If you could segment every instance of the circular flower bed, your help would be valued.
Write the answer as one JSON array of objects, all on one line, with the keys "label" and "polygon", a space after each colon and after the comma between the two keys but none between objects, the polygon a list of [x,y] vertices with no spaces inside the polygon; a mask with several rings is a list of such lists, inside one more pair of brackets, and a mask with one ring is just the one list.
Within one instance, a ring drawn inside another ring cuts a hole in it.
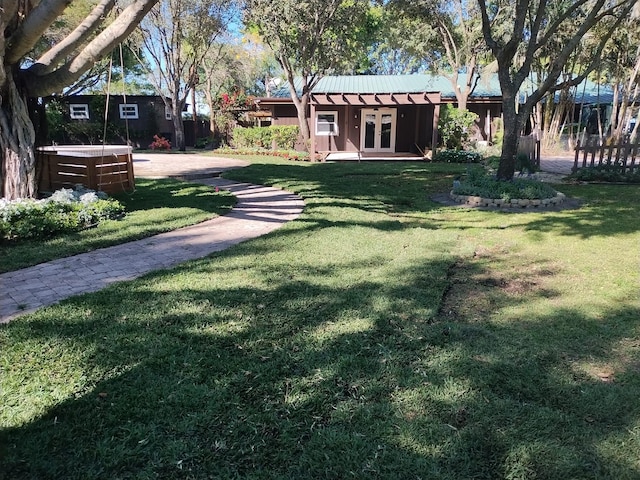
[{"label": "circular flower bed", "polygon": [[466,176],[453,182],[453,188],[450,193],[450,198],[455,202],[477,207],[512,208],[520,209],[525,208],[541,208],[560,205],[565,201],[565,195],[556,191],[551,185],[529,178],[515,178],[509,181],[501,180],[490,174],[482,166],[468,168]]},{"label": "circular flower bed", "polygon": [[514,199],[492,198],[487,198],[471,195],[461,195],[457,194],[452,190],[450,193],[450,198],[458,203],[474,207],[502,208],[506,209],[510,208],[514,209],[533,208],[543,208],[560,205],[565,201],[566,197],[563,193],[557,192],[556,196],[551,198],[537,199]]}]

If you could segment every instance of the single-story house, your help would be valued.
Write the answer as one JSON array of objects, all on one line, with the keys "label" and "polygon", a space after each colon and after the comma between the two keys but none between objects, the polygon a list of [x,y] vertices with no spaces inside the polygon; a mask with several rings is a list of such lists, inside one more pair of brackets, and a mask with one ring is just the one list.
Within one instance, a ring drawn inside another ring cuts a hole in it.
[{"label": "single-story house", "polygon": [[[449,80],[441,76],[425,75],[363,75],[359,76],[324,76],[313,89],[311,95],[308,116],[311,132],[312,151],[325,155],[339,153],[346,154],[395,156],[405,154],[416,154],[423,155],[437,144],[437,128],[440,106],[445,103],[456,104],[456,98]],[[476,140],[490,140],[495,132],[494,120],[501,117],[501,93],[496,79],[492,79],[489,85],[480,82],[469,99],[467,108],[478,115],[477,128],[475,134]],[[297,124],[297,112],[286,85],[274,92],[273,96],[256,99],[257,111],[270,113],[271,125]]]}]

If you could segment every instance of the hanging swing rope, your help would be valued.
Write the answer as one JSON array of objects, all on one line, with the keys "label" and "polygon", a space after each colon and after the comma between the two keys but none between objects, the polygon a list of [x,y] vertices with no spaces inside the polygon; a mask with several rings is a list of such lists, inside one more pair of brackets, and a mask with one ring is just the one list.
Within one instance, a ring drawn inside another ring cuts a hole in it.
[{"label": "hanging swing rope", "polygon": [[[110,57],[107,81],[107,89],[104,113],[101,160],[101,167],[99,171],[99,180],[98,184],[102,185],[102,176],[104,168],[104,163],[106,146],[107,130],[112,81],[113,61],[113,52]],[[129,167],[133,161],[130,149],[131,147],[128,117],[125,114],[126,145],[127,147],[126,159],[127,165],[127,179],[123,180],[122,176],[124,172],[120,168],[118,171],[119,182],[123,192],[131,194],[135,192],[135,185],[132,177],[132,184],[131,192],[127,192],[125,188],[125,183],[129,180],[128,175]],[[127,103],[126,91],[124,77],[124,58],[122,44],[119,45],[120,60],[120,64],[122,75],[122,95],[124,104]],[[120,160],[116,153],[111,153],[117,164]]]}]

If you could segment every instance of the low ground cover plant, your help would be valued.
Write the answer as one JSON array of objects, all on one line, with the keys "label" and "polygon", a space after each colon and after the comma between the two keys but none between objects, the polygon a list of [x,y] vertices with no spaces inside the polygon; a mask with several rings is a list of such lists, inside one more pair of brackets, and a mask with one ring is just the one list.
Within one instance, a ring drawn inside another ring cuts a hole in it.
[{"label": "low ground cover plant", "polygon": [[454,182],[453,189],[453,193],[460,195],[478,196],[483,198],[494,199],[501,199],[507,201],[514,199],[543,199],[552,198],[557,195],[557,191],[550,185],[536,180],[524,178],[515,178],[510,181],[499,180],[482,166],[475,166],[468,169],[468,173],[459,180]]},{"label": "low ground cover plant", "polygon": [[[197,223],[227,212],[235,203],[234,197],[226,191],[216,192],[213,188],[199,184],[193,184],[171,179],[137,179],[136,190],[131,193],[114,194],[108,205],[119,203],[126,212],[125,216],[99,222],[95,228],[76,230],[67,230],[43,237],[28,236],[19,240],[0,241],[0,272],[16,270],[47,261],[133,240]],[[40,232],[44,215],[40,214],[28,222],[24,216],[19,225],[11,227],[12,231],[19,229],[29,232],[33,230]],[[52,218],[58,219],[57,206]]]},{"label": "low ground cover plant", "polygon": [[467,150],[442,149],[437,151],[432,160],[436,162],[455,163],[478,163],[482,161],[483,157],[479,152]]},{"label": "low ground cover plant", "polygon": [[240,147],[242,148],[230,148],[229,147],[216,149],[214,153],[217,155],[241,155],[245,156],[260,155],[266,155],[274,157],[278,157],[289,160],[298,161],[307,161],[310,159],[308,152],[300,152],[293,150],[274,150],[262,148]]},{"label": "low ground cover plant", "polygon": [[634,172],[629,172],[619,166],[613,165],[603,165],[594,167],[580,168],[569,176],[570,179],[578,181],[591,182],[604,182],[627,183],[631,183],[636,184],[640,183],[640,168],[636,168]]},{"label": "low ground cover plant", "polygon": [[110,198],[102,192],[96,192],[79,186],[74,189],[61,189],[44,199],[21,199],[9,201],[0,198],[0,238],[5,241],[16,241],[30,239],[50,237],[59,233],[75,231],[94,226],[105,220],[116,218],[124,213],[124,206],[115,199]]}]

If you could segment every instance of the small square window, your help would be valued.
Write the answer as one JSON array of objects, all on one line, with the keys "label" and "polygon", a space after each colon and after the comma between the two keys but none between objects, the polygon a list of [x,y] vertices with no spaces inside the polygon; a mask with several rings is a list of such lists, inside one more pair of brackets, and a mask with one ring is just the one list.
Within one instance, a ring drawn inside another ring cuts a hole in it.
[{"label": "small square window", "polygon": [[165,118],[166,120],[170,120],[172,119],[172,115],[171,108],[170,108],[167,106],[165,106]]},{"label": "small square window", "polygon": [[138,112],[138,104],[119,104],[120,119],[139,119]]},{"label": "small square window", "polygon": [[88,104],[69,104],[70,111],[70,115],[71,119],[89,119],[89,108]]},{"label": "small square window", "polygon": [[338,115],[335,111],[333,112],[316,112],[316,135],[321,136],[338,136]]}]

